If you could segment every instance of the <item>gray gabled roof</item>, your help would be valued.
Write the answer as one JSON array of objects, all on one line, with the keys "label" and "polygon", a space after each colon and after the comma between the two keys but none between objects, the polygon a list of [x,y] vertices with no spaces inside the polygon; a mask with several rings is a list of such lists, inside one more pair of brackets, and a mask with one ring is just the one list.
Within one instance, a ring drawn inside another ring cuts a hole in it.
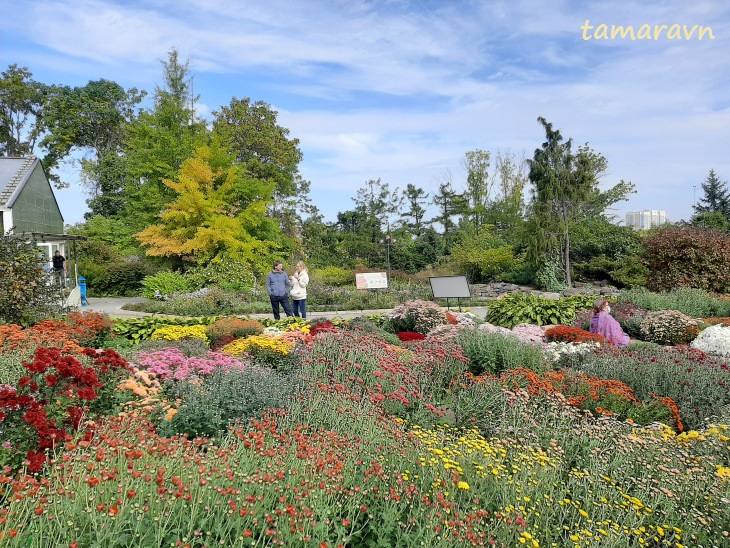
[{"label": "gray gabled roof", "polygon": [[30,176],[39,160],[34,156],[20,158],[18,157],[0,157],[0,208],[10,208],[19,194],[27,180]]}]

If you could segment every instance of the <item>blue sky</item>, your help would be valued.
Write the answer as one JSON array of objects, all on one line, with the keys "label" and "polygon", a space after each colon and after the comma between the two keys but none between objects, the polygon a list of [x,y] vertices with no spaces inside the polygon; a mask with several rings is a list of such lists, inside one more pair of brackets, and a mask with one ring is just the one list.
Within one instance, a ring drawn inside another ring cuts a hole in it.
[{"label": "blue sky", "polygon": [[[312,183],[312,199],[329,220],[353,205],[352,198],[367,180],[380,178],[392,188],[414,184],[433,192],[447,174],[459,189],[466,179],[460,165],[465,152],[478,148],[530,157],[545,138],[537,117],[542,115],[577,145],[587,143],[608,158],[609,172],[602,181],[607,186],[624,180],[633,182],[639,192],[615,211],[619,216],[630,210],[663,209],[672,221],[690,217],[692,204],[711,168],[725,181],[730,177],[730,3],[723,1],[598,1],[336,0],[268,1],[216,0],[3,0],[0,4],[0,66],[27,65],[36,80],[49,84],[81,85],[102,78],[152,92],[161,79],[161,61],[173,45],[190,61],[202,116],[239,96],[265,101],[279,112],[279,122],[300,140],[304,158],[299,171]],[[584,39],[581,27],[588,20],[591,25],[681,25],[710,27],[715,38],[669,39],[666,30],[655,39]],[[73,166],[62,175],[72,188],[56,193],[67,224],[81,221],[86,199]]]}]

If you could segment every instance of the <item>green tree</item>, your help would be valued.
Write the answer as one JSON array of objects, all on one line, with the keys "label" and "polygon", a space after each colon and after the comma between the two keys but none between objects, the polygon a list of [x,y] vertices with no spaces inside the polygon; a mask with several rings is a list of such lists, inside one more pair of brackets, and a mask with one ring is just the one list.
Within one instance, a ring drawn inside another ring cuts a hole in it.
[{"label": "green tree", "polygon": [[27,67],[19,68],[17,64],[12,64],[6,71],[2,72],[0,80],[0,155],[22,157],[34,152],[36,143],[42,132],[42,114],[48,87],[32,80],[32,74]]},{"label": "green tree", "polygon": [[221,144],[231,151],[235,158],[253,177],[273,183],[277,195],[286,197],[294,195],[301,189],[297,184],[298,166],[302,159],[298,139],[289,137],[289,130],[276,123],[278,113],[263,101],[252,102],[249,98],[239,99],[233,98],[228,106],[221,107],[219,111],[214,111],[213,134],[220,139]]},{"label": "green tree", "polygon": [[141,101],[144,95],[133,88],[126,91],[117,83],[103,79],[96,81],[91,81],[83,87],[56,86],[50,91],[43,118],[44,135],[38,145],[48,152],[43,159],[44,168],[57,187],[66,186],[53,171],[73,150],[81,150],[85,157],[81,160],[83,177],[93,193],[97,194],[105,182],[100,178],[108,174],[109,165],[115,165],[107,161],[104,169],[100,169],[98,165],[106,155],[118,159],[125,134],[126,125],[135,117],[135,108]]},{"label": "green tree", "polygon": [[721,181],[713,170],[710,170],[708,177],[701,185],[704,195],[700,198],[699,203],[693,206],[695,216],[708,213],[720,213],[730,222],[730,190],[728,190],[727,181]]},{"label": "green tree", "polygon": [[487,218],[488,224],[492,225],[501,233],[502,237],[514,243],[517,241],[516,237],[524,223],[524,212],[525,208],[523,192],[528,180],[526,169],[526,162],[524,158],[519,158],[512,154],[498,152],[495,157],[495,168],[496,186],[495,198],[489,206]]},{"label": "green tree", "polygon": [[177,174],[183,162],[190,157],[196,148],[209,144],[210,136],[205,124],[195,116],[194,108],[199,97],[192,94],[191,85],[192,77],[189,72],[189,61],[181,63],[177,50],[173,48],[168,54],[167,60],[162,60],[164,85],[156,87],[153,99],[153,109],[143,111],[129,125],[124,144],[125,166],[124,193],[127,199],[122,215],[136,231],[154,222],[155,218],[174,197],[174,191],[162,181],[173,179]]},{"label": "green tree", "polygon": [[402,199],[402,203],[406,205],[404,206],[400,216],[400,224],[406,227],[410,230],[417,236],[422,234],[427,224],[425,220],[426,210],[425,206],[428,202],[429,195],[423,188],[417,187],[413,184],[409,183],[403,192]]},{"label": "green tree", "polygon": [[458,220],[465,212],[468,205],[463,195],[456,192],[453,187],[448,175],[446,175],[445,180],[440,183],[438,192],[433,198],[434,203],[438,208],[439,214],[432,219],[432,223],[440,224],[443,230],[442,235],[444,239],[445,252],[449,253],[456,237],[456,229]]},{"label": "green tree", "polygon": [[176,179],[163,181],[177,196],[159,216],[160,223],[148,226],[136,236],[147,249],[147,255],[178,258],[199,264],[231,258],[244,263],[258,276],[268,270],[272,251],[278,247],[280,232],[275,220],[266,215],[273,189],[271,183],[250,176],[224,151],[201,146],[189,160],[184,161]]},{"label": "green tree", "polygon": [[573,151],[571,139],[565,141],[559,130],[555,130],[542,116],[538,120],[545,130],[546,139],[541,148],[536,149],[532,160],[528,160],[529,170],[529,179],[533,186],[529,226],[528,260],[536,267],[559,262],[565,283],[572,286],[571,267],[571,230],[574,224],[589,215],[601,215],[608,204],[624,199],[627,192],[633,191],[633,185],[623,182],[604,192],[598,190],[600,177],[607,171],[607,159],[589,148],[587,144]]},{"label": "green tree", "polygon": [[492,200],[491,196],[493,188],[494,178],[489,176],[489,170],[491,162],[491,152],[478,149],[466,153],[462,163],[467,175],[466,188],[463,194],[467,204],[466,218],[476,229],[486,223],[489,206]]},{"label": "green tree", "polygon": [[521,262],[515,255],[514,249],[496,234],[492,227],[486,225],[479,228],[469,227],[459,233],[458,241],[451,250],[451,254],[448,258],[450,264],[454,266],[459,273],[466,275],[470,283],[488,281],[505,272],[518,268]]},{"label": "green tree", "polygon": [[717,229],[726,232],[730,232],[730,219],[722,214],[721,212],[705,212],[707,213],[694,214],[691,220],[691,225],[707,229]]}]

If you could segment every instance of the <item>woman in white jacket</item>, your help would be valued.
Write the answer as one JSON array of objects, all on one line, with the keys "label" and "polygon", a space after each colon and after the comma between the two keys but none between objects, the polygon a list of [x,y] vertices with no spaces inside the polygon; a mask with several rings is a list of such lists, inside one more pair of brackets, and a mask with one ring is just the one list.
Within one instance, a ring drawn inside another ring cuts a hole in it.
[{"label": "woman in white jacket", "polygon": [[292,299],[294,317],[300,317],[300,311],[301,313],[301,318],[306,318],[306,304],[307,292],[306,288],[309,282],[308,270],[304,263],[300,261],[297,263],[295,273],[290,277],[291,285],[290,295]]}]

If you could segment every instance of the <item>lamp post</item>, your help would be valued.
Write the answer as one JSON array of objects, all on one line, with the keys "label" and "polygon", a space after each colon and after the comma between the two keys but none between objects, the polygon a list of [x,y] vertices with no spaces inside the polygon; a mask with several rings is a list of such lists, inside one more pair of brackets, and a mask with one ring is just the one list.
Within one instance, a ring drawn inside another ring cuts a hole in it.
[{"label": "lamp post", "polygon": [[392,238],[390,234],[388,234],[383,242],[386,246],[386,254],[387,274],[387,278],[388,286],[390,287],[391,268],[390,263],[390,256],[391,246],[396,243],[396,239]]}]

